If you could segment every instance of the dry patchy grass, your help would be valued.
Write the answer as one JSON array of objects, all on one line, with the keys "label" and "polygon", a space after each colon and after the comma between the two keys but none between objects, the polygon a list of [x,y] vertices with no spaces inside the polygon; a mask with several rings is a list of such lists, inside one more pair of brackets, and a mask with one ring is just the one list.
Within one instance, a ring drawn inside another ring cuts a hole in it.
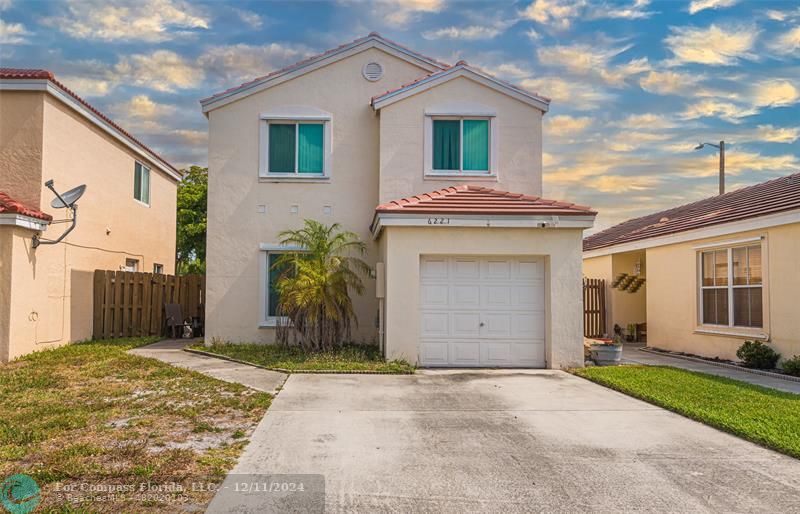
[{"label": "dry patchy grass", "polygon": [[114,485],[175,482],[186,485],[198,480],[219,483],[234,463],[271,401],[270,395],[170,366],[157,360],[130,355],[126,350],[157,340],[152,338],[79,343],[30,355],[0,367],[0,476],[23,472],[34,478],[42,488],[42,510],[85,511],[159,512],[180,510],[189,505],[205,506],[213,494],[206,491],[187,491],[185,505],[167,505],[128,494],[121,500],[106,505],[88,498],[84,503],[70,504],[56,494],[57,489],[84,483]]}]

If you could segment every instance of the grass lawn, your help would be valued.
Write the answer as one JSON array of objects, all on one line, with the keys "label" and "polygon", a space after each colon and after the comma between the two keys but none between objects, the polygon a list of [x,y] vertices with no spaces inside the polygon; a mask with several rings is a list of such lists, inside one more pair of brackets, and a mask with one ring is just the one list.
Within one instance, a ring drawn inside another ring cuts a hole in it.
[{"label": "grass lawn", "polygon": [[268,367],[285,369],[289,371],[306,370],[365,371],[376,371],[399,374],[413,373],[415,367],[403,360],[385,361],[376,345],[346,345],[339,349],[330,352],[308,353],[296,346],[286,347],[277,345],[257,344],[234,344],[216,343],[206,348],[202,343],[193,348]]},{"label": "grass lawn", "polygon": [[[153,342],[158,338],[133,339],[79,343],[32,354],[0,367],[0,479],[14,473],[24,473],[34,478],[42,489],[40,511],[74,512],[79,511],[158,512],[179,510],[175,504],[165,504],[139,495],[139,491],[118,494],[119,501],[103,503],[83,490],[84,502],[72,503],[56,493],[83,484],[110,486],[136,486],[147,481],[157,484],[173,482],[187,485],[197,481],[220,483],[246,444],[246,440],[270,404],[271,396],[157,361],[127,354],[128,349]],[[188,490],[184,494],[187,505],[205,506],[214,493]]]},{"label": "grass lawn", "polygon": [[767,447],[795,457],[800,458],[800,395],[770,389],[716,376],[669,367],[653,366],[626,366],[593,367],[571,370],[577,375],[715,427]]}]

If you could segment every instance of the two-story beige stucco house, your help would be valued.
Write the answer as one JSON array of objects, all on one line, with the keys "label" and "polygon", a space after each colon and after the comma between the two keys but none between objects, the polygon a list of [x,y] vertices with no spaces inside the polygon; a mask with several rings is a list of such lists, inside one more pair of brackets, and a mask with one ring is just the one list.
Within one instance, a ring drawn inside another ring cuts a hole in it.
[{"label": "two-story beige stucco house", "polygon": [[[30,352],[92,337],[92,276],[95,269],[130,270],[165,273],[174,273],[177,185],[182,173],[62,84],[47,70],[1,68],[0,73],[0,361],[4,362]],[[68,216],[67,209],[52,208],[53,193],[44,183],[53,179],[55,189],[61,193],[83,184],[88,187],[79,202],[77,225],[63,241],[53,245],[43,244],[34,248],[33,238],[56,239],[70,224],[56,222]]]},{"label": "two-story beige stucco house", "polygon": [[209,173],[206,335],[234,342],[273,342],[276,322],[269,269],[275,255],[286,250],[278,244],[278,232],[301,227],[305,219],[339,223],[369,243],[367,259],[376,271],[365,295],[354,299],[359,321],[357,340],[379,343],[388,358],[404,358],[424,366],[505,367],[561,367],[582,365],[581,241],[584,228],[591,227],[596,214],[587,207],[542,199],[542,118],[550,106],[547,99],[497,79],[461,61],[451,67],[373,34],[200,101],[209,122]]}]

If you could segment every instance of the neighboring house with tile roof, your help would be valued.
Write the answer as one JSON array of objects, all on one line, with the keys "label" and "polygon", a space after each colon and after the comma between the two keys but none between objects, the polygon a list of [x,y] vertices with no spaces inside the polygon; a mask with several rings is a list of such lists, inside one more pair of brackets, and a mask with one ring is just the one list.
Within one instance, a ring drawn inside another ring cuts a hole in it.
[{"label": "neighboring house with tile roof", "polygon": [[736,350],[746,340],[765,340],[785,358],[800,354],[800,317],[797,313],[797,300],[800,282],[800,173],[798,173],[624,222],[587,237],[583,242],[584,273],[587,278],[601,278],[607,281],[607,326],[646,323],[646,341],[649,346],[711,357],[736,360]]},{"label": "neighboring house with tile roof", "polygon": [[[88,339],[92,334],[92,275],[95,269],[134,269],[170,273],[174,272],[177,186],[182,174],[175,167],[63,84],[49,70],[0,68],[0,298],[0,361],[67,342]],[[43,239],[56,239],[68,225],[60,223],[68,211],[51,207],[54,194],[44,184],[53,179],[55,189],[62,193],[81,184],[87,184],[86,194],[79,200],[78,221],[74,230],[59,244],[32,247],[33,236],[38,235]]]},{"label": "neighboring house with tile roof", "polygon": [[549,99],[496,78],[461,61],[450,67],[374,33],[200,101],[209,122],[209,204],[207,255],[206,335],[233,342],[274,342],[278,298],[270,265],[284,249],[278,244],[280,231],[301,228],[304,218],[342,225],[368,243],[367,261],[375,268],[375,277],[366,279],[366,293],[353,299],[359,322],[354,339],[379,344],[388,358],[404,358],[424,366],[501,367],[562,367],[582,365],[581,244],[584,229],[591,227],[596,213],[587,207],[542,198],[542,119],[549,107]]}]

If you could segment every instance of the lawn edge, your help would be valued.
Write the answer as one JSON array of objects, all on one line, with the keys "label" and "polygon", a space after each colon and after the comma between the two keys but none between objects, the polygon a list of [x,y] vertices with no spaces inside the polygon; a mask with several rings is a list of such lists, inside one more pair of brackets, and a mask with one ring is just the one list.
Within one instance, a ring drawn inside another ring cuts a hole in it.
[{"label": "lawn edge", "polygon": [[747,368],[743,366],[710,360],[692,356],[675,354],[668,351],[658,349],[654,347],[646,347],[644,348],[639,348],[638,351],[661,356],[665,356],[695,362],[741,371],[748,373],[794,382],[800,382],[800,378],[792,375],[777,373],[765,370],[751,368]]},{"label": "lawn edge", "polygon": [[[792,458],[800,460],[800,452],[795,453],[760,440],[750,437],[746,434],[723,425],[715,423],[701,417],[668,405],[663,404],[651,398],[624,389],[613,384],[580,374],[580,370],[586,368],[571,368],[566,371],[572,375],[615,391],[628,396],[658,407],[713,428],[737,437],[757,445],[761,447]],[[681,369],[670,366],[662,366],[679,370],[685,372],[715,377],[715,375],[699,372]],[[742,384],[749,385],[753,385],[743,381]],[[734,379],[729,379],[739,382]]]},{"label": "lawn edge", "polygon": [[209,357],[216,358],[271,371],[287,374],[361,374],[384,375],[411,375],[415,374],[415,370],[407,371],[392,371],[370,370],[292,370],[281,368],[265,366],[260,364],[250,362],[219,354],[203,350],[199,350],[194,348],[184,347],[183,351]]}]

